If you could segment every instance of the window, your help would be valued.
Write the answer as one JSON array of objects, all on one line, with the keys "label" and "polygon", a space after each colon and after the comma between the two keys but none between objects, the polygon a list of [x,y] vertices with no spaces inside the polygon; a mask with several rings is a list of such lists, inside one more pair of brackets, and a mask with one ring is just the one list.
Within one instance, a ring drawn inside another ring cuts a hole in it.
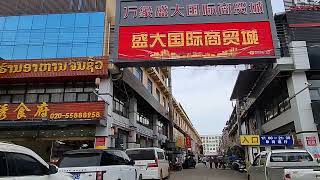
[{"label": "window", "polygon": [[130,150],[126,151],[127,155],[131,158],[129,159],[136,160],[155,160],[155,154],[154,150],[150,149],[151,150],[147,149],[142,149],[140,150]]},{"label": "window", "polygon": [[1,89],[0,103],[19,103],[23,102],[28,103],[34,103],[51,102],[55,103],[64,102],[72,102],[97,101],[97,96],[92,92],[95,86],[95,83],[88,83],[82,82],[84,83],[58,84],[44,84],[46,85],[38,84],[32,84],[32,83],[14,87],[10,86],[1,86],[0,89]]},{"label": "window", "polygon": [[129,162],[125,159],[123,157],[122,153],[117,151],[107,151],[109,152],[104,152],[102,157],[101,166],[105,166],[118,165],[124,165],[128,163]]},{"label": "window", "polygon": [[9,168],[9,175],[12,176],[33,176],[31,175],[37,176],[41,176],[49,174],[48,173],[48,171],[47,167],[30,156],[22,154],[12,153],[7,153],[8,162]]},{"label": "window", "polygon": [[156,98],[160,103],[160,97],[161,99],[160,95],[160,92],[157,88],[156,90]]},{"label": "window", "polygon": [[[88,13],[76,13],[60,14],[38,15],[29,15],[15,16],[1,17],[0,22],[0,29],[4,28],[2,39],[0,37],[0,57],[7,59],[20,59],[43,58],[72,57],[99,56],[103,54],[103,43],[105,20],[104,22],[105,13],[101,12],[92,12]],[[79,0],[79,3],[75,3],[70,6],[77,8],[73,6],[81,7],[82,5]],[[88,1],[82,2],[86,6]],[[89,33],[90,29],[92,31],[91,36]],[[93,2],[88,4],[94,6]]]},{"label": "window", "polygon": [[164,153],[162,152],[157,152],[158,159],[160,160],[164,160],[165,158]]},{"label": "window", "polygon": [[129,116],[129,103],[124,101],[125,100],[121,100],[114,96],[113,99],[113,112],[114,112],[124,117],[128,118]]},{"label": "window", "polygon": [[6,176],[8,175],[7,172],[8,171],[7,166],[7,161],[5,155],[5,153],[4,152],[0,152],[0,177]]},{"label": "window", "polygon": [[150,121],[150,119],[143,115],[139,113],[137,113],[137,122],[142,125],[147,127],[151,126]]},{"label": "window", "polygon": [[64,167],[86,167],[95,166],[99,166],[100,164],[101,155],[97,153],[93,153],[89,154],[90,153],[86,154],[76,154],[66,155],[61,161],[59,165],[59,167],[63,168]]},{"label": "window", "polygon": [[139,68],[135,68],[134,74],[139,81],[142,82],[143,82],[143,73],[142,69],[138,67]]},{"label": "window", "polygon": [[313,161],[313,159],[309,153],[305,152],[293,152],[291,153],[272,153],[270,160],[272,162],[298,162]]},{"label": "window", "polygon": [[148,78],[147,87],[147,89],[151,95],[153,92],[153,85],[152,81]]}]

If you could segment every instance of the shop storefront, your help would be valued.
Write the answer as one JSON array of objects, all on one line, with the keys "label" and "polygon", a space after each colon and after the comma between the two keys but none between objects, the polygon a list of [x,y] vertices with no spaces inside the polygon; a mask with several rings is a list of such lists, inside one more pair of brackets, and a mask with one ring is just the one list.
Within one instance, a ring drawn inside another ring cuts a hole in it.
[{"label": "shop storefront", "polygon": [[0,141],[7,141],[30,148],[37,153],[47,161],[55,162],[62,156],[63,152],[70,150],[84,148],[93,148],[95,142],[96,126],[106,126],[106,121],[105,116],[106,106],[103,101],[99,101],[97,96],[93,93],[96,87],[95,79],[107,75],[107,70],[106,61],[102,59],[74,58],[76,59],[43,60],[23,61],[0,61]]}]

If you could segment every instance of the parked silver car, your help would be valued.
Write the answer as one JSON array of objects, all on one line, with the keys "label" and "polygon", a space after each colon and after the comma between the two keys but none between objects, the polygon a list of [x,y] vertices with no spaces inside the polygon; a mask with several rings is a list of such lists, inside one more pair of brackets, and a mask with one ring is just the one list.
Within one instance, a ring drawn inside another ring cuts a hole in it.
[{"label": "parked silver car", "polygon": [[319,164],[315,158],[306,150],[274,150],[276,151],[263,152],[257,155],[253,163],[248,170],[248,180],[316,180],[320,177]]}]

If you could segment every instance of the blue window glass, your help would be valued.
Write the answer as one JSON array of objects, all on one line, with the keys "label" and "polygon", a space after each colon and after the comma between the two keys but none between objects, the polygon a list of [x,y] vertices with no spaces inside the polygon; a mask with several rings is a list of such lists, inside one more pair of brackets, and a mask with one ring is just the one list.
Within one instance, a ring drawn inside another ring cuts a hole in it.
[{"label": "blue window glass", "polygon": [[28,29],[28,30],[32,28],[33,20],[33,16],[21,16],[19,22],[18,29]]},{"label": "blue window glass", "polygon": [[19,16],[8,16],[7,18],[6,16],[5,27],[4,25],[4,30],[17,30],[19,21]]},{"label": "blue window glass", "polygon": [[12,59],[25,59],[27,58],[28,50],[28,46],[26,45],[18,45],[14,47],[14,50]]},{"label": "blue window glass", "polygon": [[90,13],[90,26],[103,26],[104,24],[105,13],[100,12],[98,13]]},{"label": "blue window glass", "polygon": [[12,57],[14,46],[7,46],[3,45],[5,46],[0,46],[0,53],[1,51],[0,57],[4,59],[12,59]]},{"label": "blue window glass", "polygon": [[83,43],[81,44],[74,44],[72,48],[72,57],[86,57],[87,55],[87,51],[86,53],[87,49],[87,44]]},{"label": "blue window glass", "polygon": [[57,56],[57,47],[58,49],[57,45],[47,45],[43,46],[42,58],[56,58]]},{"label": "blue window glass", "polygon": [[102,45],[90,46],[88,44],[87,52],[87,56],[93,56],[102,55],[103,47]]},{"label": "blue window glass", "polygon": [[27,58],[30,59],[39,59],[41,58],[42,50],[42,46],[31,45],[30,47],[29,45]]},{"label": "blue window glass", "polygon": [[[7,59],[27,59],[50,58],[56,58],[92,56],[101,56],[103,52],[104,23],[105,13],[99,12],[95,12],[93,13],[80,13],[58,14],[23,16],[16,16],[0,17],[0,57]],[[78,5],[71,5],[81,7],[86,1],[79,1],[80,3],[75,3]],[[73,1],[78,2],[78,0]]]},{"label": "blue window glass", "polygon": [[16,40],[15,40],[17,45],[28,45],[29,43],[30,36],[30,32],[29,31],[21,30],[17,32],[16,36]]},{"label": "blue window glass", "polygon": [[59,44],[62,44],[71,46],[73,41],[73,29],[69,28],[62,28],[64,29],[60,29],[59,40]]},{"label": "blue window glass", "polygon": [[33,19],[32,29],[43,29],[45,28],[47,19],[47,15],[35,15]]},{"label": "blue window glass", "polygon": [[78,13],[77,15],[76,13],[75,27],[89,27],[89,22],[90,18],[89,13]]},{"label": "blue window glass", "polygon": [[88,28],[84,28],[78,27],[80,28],[76,28],[74,34],[74,41],[72,42],[77,43],[87,43],[88,41],[88,37],[89,31],[88,33]]},{"label": "blue window glass", "polygon": [[14,31],[4,31],[2,36],[2,40],[1,44],[9,45],[13,45],[15,44],[16,32]]},{"label": "blue window glass", "polygon": [[57,57],[60,58],[62,58],[73,57],[71,56],[72,46],[68,45],[59,45],[57,53]]},{"label": "blue window glass", "polygon": [[75,16],[76,18],[75,14],[63,14],[61,20],[61,26],[62,28],[67,27],[74,27],[75,21]]},{"label": "blue window glass", "polygon": [[5,23],[5,17],[0,17],[0,32],[3,28]]},{"label": "blue window glass", "polygon": [[45,35],[44,29],[40,29],[38,30],[32,30],[30,36],[30,44],[33,45],[43,45],[43,43]]},{"label": "blue window glass", "polygon": [[44,41],[44,44],[57,44],[59,41],[59,34],[60,30],[58,29],[46,29]]},{"label": "blue window glass", "polygon": [[46,28],[59,28],[61,23],[61,14],[50,14],[49,16],[48,14]]}]

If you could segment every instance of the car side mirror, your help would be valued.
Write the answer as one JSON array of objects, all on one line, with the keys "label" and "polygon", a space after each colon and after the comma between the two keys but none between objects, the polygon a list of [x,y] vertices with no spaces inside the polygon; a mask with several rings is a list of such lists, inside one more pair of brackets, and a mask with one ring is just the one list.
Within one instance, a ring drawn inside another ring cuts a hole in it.
[{"label": "car side mirror", "polygon": [[50,164],[49,167],[49,175],[58,173],[58,167],[52,164]]},{"label": "car side mirror", "polygon": [[129,165],[134,166],[135,165],[135,161],[134,160],[130,160],[128,164]]}]

